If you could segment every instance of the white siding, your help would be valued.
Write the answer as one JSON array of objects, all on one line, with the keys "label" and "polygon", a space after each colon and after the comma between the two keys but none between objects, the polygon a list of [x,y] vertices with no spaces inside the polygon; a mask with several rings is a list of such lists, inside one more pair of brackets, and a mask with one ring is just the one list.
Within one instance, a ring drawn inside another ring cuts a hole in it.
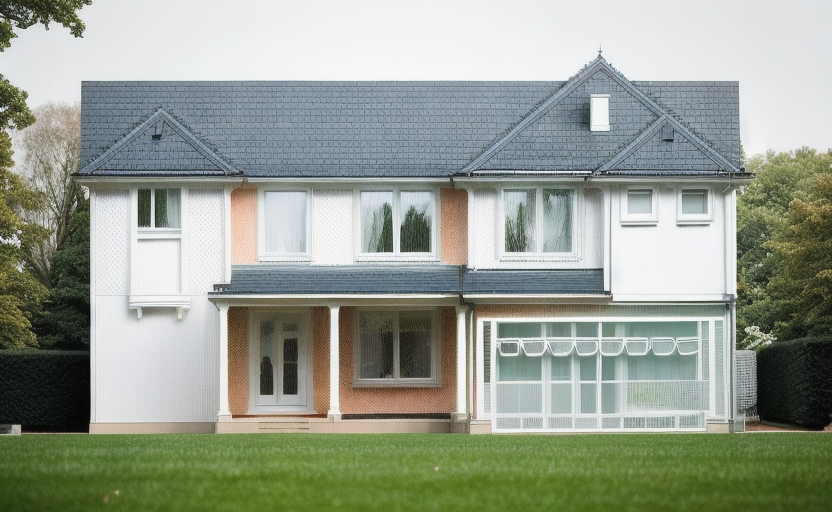
[{"label": "white siding", "polygon": [[469,260],[471,266],[478,269],[497,268],[555,269],[598,268],[603,267],[605,233],[604,232],[604,192],[598,188],[589,188],[583,189],[579,187],[576,191],[575,199],[576,205],[574,213],[576,220],[573,239],[576,255],[562,258],[543,256],[526,260],[510,259],[500,261],[502,222],[499,192],[495,189],[472,189],[468,200],[473,201],[470,237],[471,254]]},{"label": "white siding", "polygon": [[[169,307],[143,308],[141,319],[128,306],[130,262],[131,205],[129,191],[98,191],[92,196],[95,216],[92,250],[95,256],[92,337],[93,401],[93,421],[98,423],[121,422],[215,422],[218,405],[218,373],[219,313],[206,297],[213,284],[222,282],[225,261],[224,198],[222,190],[191,189],[183,206],[190,221],[183,227],[182,239],[142,240],[137,249],[137,266],[143,261],[171,260],[171,266],[137,269],[139,275],[156,277],[140,280],[138,289],[141,293],[143,283],[184,283],[191,295],[191,309],[178,321],[176,309]],[[188,260],[179,265],[182,244],[188,245]],[[146,249],[152,251],[154,258],[141,258]],[[185,280],[179,280],[180,272],[187,273]]]},{"label": "white siding", "polygon": [[98,295],[125,295],[129,292],[130,256],[130,207],[129,192],[125,190],[104,190],[95,192],[92,198],[96,221],[96,231],[92,233],[93,241],[92,249],[95,253],[96,267],[93,272],[95,291]]},{"label": "white siding", "polygon": [[97,342],[93,360],[97,386],[95,397],[96,422],[215,422],[218,404],[217,389],[218,311],[203,297],[195,297],[190,310],[183,320],[179,321],[173,309],[145,309],[140,320],[128,308],[126,297],[97,297],[94,301],[97,322],[95,335]]},{"label": "white siding", "polygon": [[315,190],[313,200],[313,260],[314,264],[328,265],[351,264],[354,260],[353,229],[353,190]]},{"label": "white siding", "polygon": [[[725,291],[725,272],[726,268],[723,197],[715,193],[713,200],[714,217],[712,221],[695,225],[677,225],[677,190],[658,185],[655,190],[658,195],[658,222],[653,225],[622,225],[620,221],[620,196],[613,193],[611,235],[612,266],[611,271],[613,296],[617,299],[660,298],[665,300],[698,298],[710,300],[720,299]],[[622,187],[623,195],[627,191]]]}]

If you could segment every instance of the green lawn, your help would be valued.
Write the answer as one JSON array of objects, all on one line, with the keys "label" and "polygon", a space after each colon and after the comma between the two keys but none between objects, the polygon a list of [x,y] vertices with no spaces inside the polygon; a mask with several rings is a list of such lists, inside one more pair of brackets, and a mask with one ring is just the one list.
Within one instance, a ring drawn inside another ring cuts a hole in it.
[{"label": "green lawn", "polygon": [[683,434],[528,436],[400,435],[131,435],[109,436],[69,435],[29,435],[0,438],[0,510],[7,512],[95,510],[177,511],[308,511],[313,510],[412,511],[627,511],[826,511],[832,510],[832,435],[821,433],[762,433],[729,435]]}]

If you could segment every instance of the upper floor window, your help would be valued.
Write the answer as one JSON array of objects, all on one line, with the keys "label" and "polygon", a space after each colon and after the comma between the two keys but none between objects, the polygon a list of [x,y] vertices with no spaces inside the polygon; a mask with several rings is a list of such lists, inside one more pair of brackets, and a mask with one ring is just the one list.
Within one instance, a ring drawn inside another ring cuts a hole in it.
[{"label": "upper floor window", "polygon": [[181,190],[176,188],[168,189],[138,189],[138,227],[146,229],[181,229]]},{"label": "upper floor window", "polygon": [[262,191],[262,215],[260,225],[260,251],[262,256],[282,258],[289,257],[307,257],[309,246],[309,192],[305,190],[287,190],[283,191]]},{"label": "upper floor window", "polygon": [[654,189],[645,187],[634,187],[626,190],[626,195],[623,200],[622,206],[621,219],[622,223],[645,224],[655,224],[658,220],[658,216],[656,200],[656,194]]},{"label": "upper floor window", "polygon": [[433,255],[435,251],[435,196],[433,190],[395,190],[361,191],[360,196],[359,230],[360,234],[360,253],[367,255],[413,256],[422,257]]},{"label": "upper floor window", "polygon": [[504,252],[510,254],[552,254],[573,252],[573,239],[575,203],[575,191],[571,189],[561,189],[536,187],[530,188],[507,189],[503,191],[504,237]]},{"label": "upper floor window", "polygon": [[682,188],[679,193],[678,199],[677,222],[682,223],[693,223],[708,222],[713,220],[713,214],[712,195],[710,190],[701,188]]}]

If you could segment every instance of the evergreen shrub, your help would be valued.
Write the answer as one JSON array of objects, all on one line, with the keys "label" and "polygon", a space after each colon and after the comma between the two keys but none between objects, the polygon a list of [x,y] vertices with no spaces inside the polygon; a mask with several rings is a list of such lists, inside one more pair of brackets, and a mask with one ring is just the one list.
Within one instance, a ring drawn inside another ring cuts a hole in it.
[{"label": "evergreen shrub", "polygon": [[90,352],[82,351],[6,350],[0,350],[0,424],[19,424],[27,431],[87,431],[90,417]]},{"label": "evergreen shrub", "polygon": [[781,342],[776,342],[757,353],[758,412],[761,419],[765,421],[788,423],[816,429],[821,429],[832,422],[832,337],[815,337]]}]

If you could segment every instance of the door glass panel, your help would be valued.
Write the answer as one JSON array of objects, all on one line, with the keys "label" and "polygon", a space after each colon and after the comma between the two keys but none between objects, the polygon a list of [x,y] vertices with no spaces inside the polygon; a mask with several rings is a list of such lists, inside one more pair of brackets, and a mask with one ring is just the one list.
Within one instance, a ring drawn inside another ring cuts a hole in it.
[{"label": "door glass panel", "polygon": [[260,327],[260,395],[274,395],[274,321],[262,321]]},{"label": "door glass panel", "polygon": [[298,391],[298,357],[299,353],[298,348],[298,338],[284,339],[283,348],[283,395],[297,395]]}]

